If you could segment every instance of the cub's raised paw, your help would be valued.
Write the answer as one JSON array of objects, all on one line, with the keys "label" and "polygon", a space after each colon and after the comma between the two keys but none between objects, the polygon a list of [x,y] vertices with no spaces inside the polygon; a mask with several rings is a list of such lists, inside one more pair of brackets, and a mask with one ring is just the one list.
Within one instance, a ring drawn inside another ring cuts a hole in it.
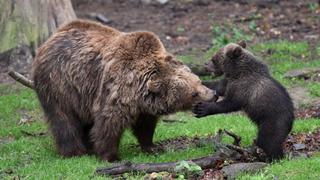
[{"label": "cub's raised paw", "polygon": [[208,115],[210,115],[210,103],[208,102],[200,102],[194,105],[192,110],[196,117],[199,118],[204,117]]}]

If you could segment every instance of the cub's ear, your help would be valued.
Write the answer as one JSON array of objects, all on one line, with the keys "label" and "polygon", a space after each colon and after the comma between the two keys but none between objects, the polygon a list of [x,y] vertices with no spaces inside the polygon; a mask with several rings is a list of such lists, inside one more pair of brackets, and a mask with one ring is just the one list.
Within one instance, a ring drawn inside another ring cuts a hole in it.
[{"label": "cub's ear", "polygon": [[237,44],[241,46],[241,47],[245,49],[247,45],[245,41],[246,40],[242,40],[237,43]]},{"label": "cub's ear", "polygon": [[162,84],[161,81],[153,80],[149,80],[147,83],[147,88],[149,92],[156,93],[160,92]]},{"label": "cub's ear", "polygon": [[228,47],[226,51],[226,56],[232,59],[234,59],[240,57],[242,54],[242,48],[239,46],[235,46],[237,47]]}]

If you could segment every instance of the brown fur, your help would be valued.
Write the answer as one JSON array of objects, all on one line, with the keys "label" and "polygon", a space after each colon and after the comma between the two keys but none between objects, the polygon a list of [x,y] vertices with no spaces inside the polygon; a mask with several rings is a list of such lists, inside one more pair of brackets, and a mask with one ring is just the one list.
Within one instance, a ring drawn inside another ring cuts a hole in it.
[{"label": "brown fur", "polygon": [[215,102],[207,102],[199,103],[194,106],[194,112],[197,117],[202,117],[215,114],[226,113],[243,110],[258,127],[258,134],[257,145],[264,150],[269,160],[281,159],[284,155],[282,145],[291,130],[294,119],[294,111],[291,99],[285,88],[269,74],[268,66],[252,54],[250,51],[246,50],[246,43],[243,41],[237,44],[231,43],[217,51],[210,62],[205,67],[216,76],[224,75],[224,78],[218,81],[203,83],[212,89],[216,90],[217,94],[224,97],[223,101]]},{"label": "brown fur", "polygon": [[202,85],[198,77],[190,72],[190,69],[167,53],[163,45],[157,36],[150,32],[136,32],[128,33],[120,32],[112,28],[88,21],[75,21],[61,28],[39,48],[33,64],[33,77],[37,94],[47,118],[51,130],[56,142],[59,153],[65,156],[74,156],[93,152],[105,160],[112,161],[118,159],[117,151],[121,136],[125,128],[131,127],[141,146],[144,150],[148,151],[153,147],[152,139],[158,116],[182,110],[189,109],[194,101],[210,100],[214,97],[212,91]]}]

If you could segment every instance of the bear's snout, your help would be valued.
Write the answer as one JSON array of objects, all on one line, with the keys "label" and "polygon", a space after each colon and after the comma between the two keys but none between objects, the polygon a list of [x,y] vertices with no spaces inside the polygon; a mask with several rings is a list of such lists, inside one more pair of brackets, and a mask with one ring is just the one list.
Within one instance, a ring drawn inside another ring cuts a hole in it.
[{"label": "bear's snout", "polygon": [[200,101],[216,101],[218,98],[215,91],[212,90],[204,86],[202,87],[203,89],[203,91],[199,93]]}]

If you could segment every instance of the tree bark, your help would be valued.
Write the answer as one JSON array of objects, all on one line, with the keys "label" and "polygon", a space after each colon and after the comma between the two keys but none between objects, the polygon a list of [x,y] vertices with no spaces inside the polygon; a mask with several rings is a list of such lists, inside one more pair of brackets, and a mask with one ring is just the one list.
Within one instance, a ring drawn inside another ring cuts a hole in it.
[{"label": "tree bark", "polygon": [[25,44],[29,46],[34,50],[52,34],[56,29],[60,25],[71,21],[75,19],[76,17],[70,0],[0,0],[0,53],[16,47],[21,44]]}]

